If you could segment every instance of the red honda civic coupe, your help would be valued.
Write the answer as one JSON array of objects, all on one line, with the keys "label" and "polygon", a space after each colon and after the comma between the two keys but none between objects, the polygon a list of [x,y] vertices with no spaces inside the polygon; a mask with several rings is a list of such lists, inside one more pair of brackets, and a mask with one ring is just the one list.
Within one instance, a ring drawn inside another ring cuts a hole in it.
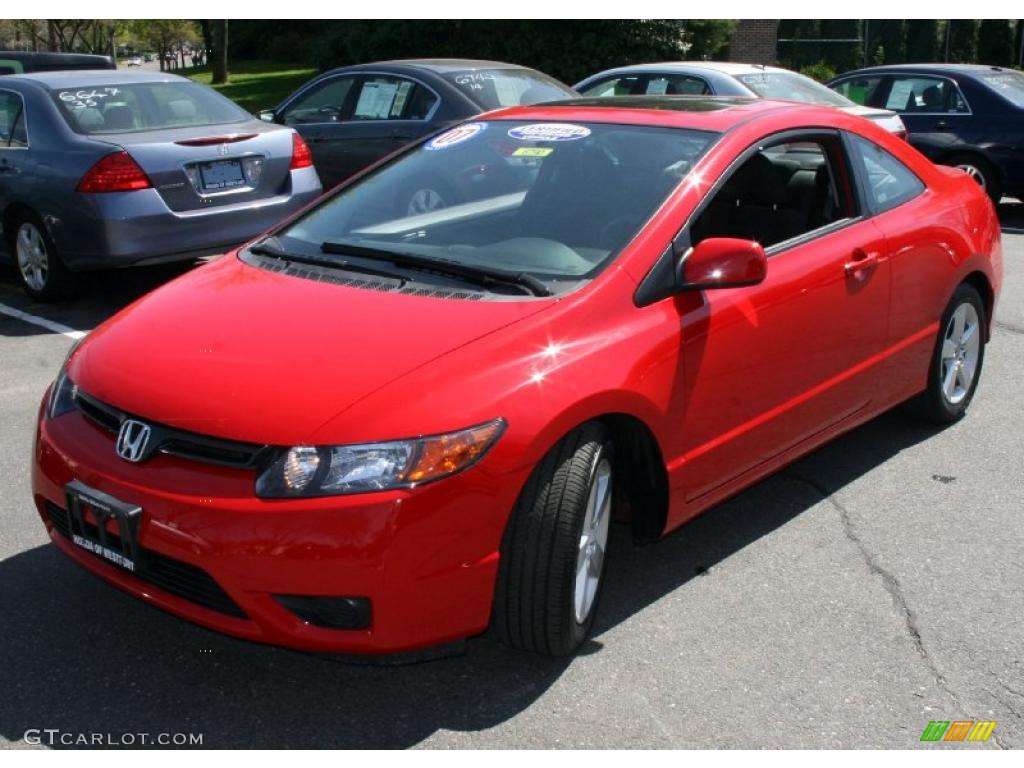
[{"label": "red honda civic coupe", "polygon": [[[933,165],[909,145],[867,121],[825,108],[759,100],[633,96],[495,111],[441,133],[371,168],[256,242],[153,291],[99,327],[73,350],[41,405],[34,454],[33,497],[54,544],[81,566],[149,604],[233,636],[313,651],[378,654],[419,650],[492,630],[512,647],[566,655],[579,646],[593,624],[601,590],[610,520],[628,522],[637,541],[654,540],[833,437],[903,402],[937,423],[961,418],[976,391],[1003,269],[999,226],[991,202],[966,174]],[[426,211],[408,212],[409,188],[441,190]]]}]

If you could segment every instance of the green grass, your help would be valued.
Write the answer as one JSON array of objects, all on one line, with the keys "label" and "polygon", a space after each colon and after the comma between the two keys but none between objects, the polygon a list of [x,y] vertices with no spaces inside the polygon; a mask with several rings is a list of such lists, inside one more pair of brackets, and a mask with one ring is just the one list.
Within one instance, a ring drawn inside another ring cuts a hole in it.
[{"label": "green grass", "polygon": [[[318,73],[316,69],[302,66],[270,61],[238,61],[229,63],[230,83],[213,87],[225,96],[236,102],[244,109],[254,114],[262,109],[274,107],[299,86]],[[177,72],[206,85],[211,85],[212,73],[208,66],[183,70]]]}]

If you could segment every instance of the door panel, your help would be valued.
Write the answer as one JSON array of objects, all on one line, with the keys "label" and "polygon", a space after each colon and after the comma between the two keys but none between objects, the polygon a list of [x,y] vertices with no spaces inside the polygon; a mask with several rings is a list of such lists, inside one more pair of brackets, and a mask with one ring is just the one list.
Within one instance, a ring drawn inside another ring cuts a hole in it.
[{"label": "door panel", "polygon": [[[875,396],[878,362],[885,343],[890,289],[889,265],[883,236],[870,220],[863,220],[770,257],[767,280],[758,286],[693,294],[683,314],[685,388],[683,452],[672,467],[684,475],[687,499],[695,499],[868,406]],[[865,256],[874,263],[860,270],[847,266]]]}]

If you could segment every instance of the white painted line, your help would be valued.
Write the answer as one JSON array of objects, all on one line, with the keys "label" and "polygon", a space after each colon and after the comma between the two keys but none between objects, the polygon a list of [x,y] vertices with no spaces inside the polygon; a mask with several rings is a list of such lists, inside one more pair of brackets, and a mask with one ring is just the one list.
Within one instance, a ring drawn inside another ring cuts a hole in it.
[{"label": "white painted line", "polygon": [[54,321],[16,309],[0,303],[0,313],[17,319],[27,323],[33,324],[75,340],[81,339],[87,335],[87,332],[76,330],[70,327]]}]

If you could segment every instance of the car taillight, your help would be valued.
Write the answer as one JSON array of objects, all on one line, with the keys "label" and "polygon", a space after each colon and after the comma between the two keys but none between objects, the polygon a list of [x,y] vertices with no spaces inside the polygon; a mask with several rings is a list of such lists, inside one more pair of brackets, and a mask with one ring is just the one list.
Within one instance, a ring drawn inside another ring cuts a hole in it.
[{"label": "car taillight", "polygon": [[100,193],[130,191],[151,188],[150,179],[136,162],[127,152],[122,150],[105,156],[96,163],[82,178],[77,187],[77,192],[88,193]]},{"label": "car taillight", "polygon": [[290,170],[295,170],[312,166],[313,164],[311,153],[306,143],[299,134],[293,132],[292,137],[292,154]]}]

